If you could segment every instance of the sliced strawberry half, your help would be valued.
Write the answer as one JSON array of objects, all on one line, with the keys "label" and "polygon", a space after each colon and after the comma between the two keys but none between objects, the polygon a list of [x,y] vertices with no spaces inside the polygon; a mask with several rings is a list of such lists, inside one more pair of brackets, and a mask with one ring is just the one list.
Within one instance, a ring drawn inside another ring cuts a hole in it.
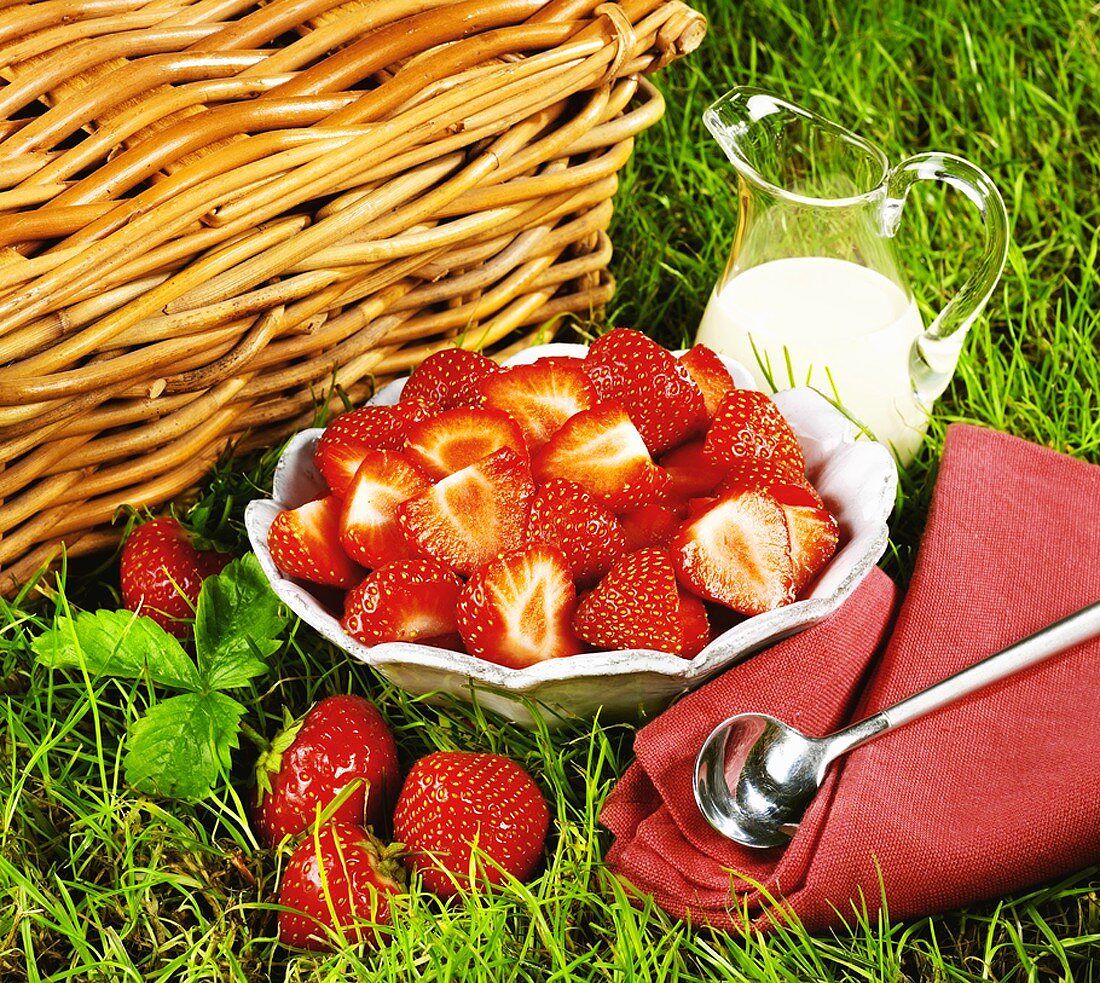
[{"label": "sliced strawberry half", "polygon": [[341,496],[345,494],[366,451],[370,449],[399,450],[403,445],[408,428],[417,421],[439,412],[438,405],[418,400],[411,400],[406,403],[395,405],[368,405],[343,413],[328,424],[318,441],[314,454],[314,462],[328,484],[331,491]]},{"label": "sliced strawberry half", "polygon": [[527,462],[512,449],[504,447],[477,462],[447,476],[399,505],[395,513],[403,533],[415,553],[433,557],[465,577],[470,575],[500,554],[523,545],[535,488]]},{"label": "sliced strawberry half", "polygon": [[747,461],[757,461],[757,466],[773,468],[777,473],[787,473],[792,481],[801,481],[805,471],[805,460],[796,436],[776,405],[767,394],[755,390],[739,389],[729,393],[722,399],[705,437],[704,453],[715,466],[744,466]]},{"label": "sliced strawberry half", "polygon": [[580,359],[565,357],[546,357],[533,363],[508,367],[504,371],[486,376],[479,381],[478,388],[483,400],[482,405],[507,412],[521,428],[528,445],[532,450],[543,445],[558,428],[571,416],[594,405],[598,398],[593,384],[584,370]]},{"label": "sliced strawberry half", "polygon": [[780,501],[786,519],[791,545],[793,576],[793,592],[798,596],[835,553],[839,540],[839,530],[836,520],[828,511],[813,504],[789,504]]},{"label": "sliced strawberry half", "polygon": [[702,393],[708,419],[713,417],[721,401],[727,393],[737,388],[736,384],[721,358],[710,348],[703,344],[696,344],[679,357],[679,362],[688,372]]},{"label": "sliced strawberry half", "polygon": [[478,380],[502,370],[497,363],[482,354],[465,349],[454,347],[440,350],[430,355],[414,368],[401,392],[400,401],[420,400],[437,404],[444,409],[477,405],[480,398],[477,388]]},{"label": "sliced strawberry half", "polygon": [[701,649],[699,619],[701,602],[688,597],[686,610],[681,609],[682,592],[679,588],[669,550],[646,548],[622,556],[597,586],[579,601],[574,623],[578,636],[601,649],[646,648],[691,657]]},{"label": "sliced strawberry half", "polygon": [[528,454],[526,444],[520,427],[508,414],[501,410],[477,407],[457,407],[421,421],[410,427],[404,445],[404,453],[433,478],[442,478],[480,460],[502,447],[509,447],[525,460]]},{"label": "sliced strawberry half", "polygon": [[613,562],[627,550],[622,528],[617,517],[577,484],[556,477],[546,482],[537,492],[532,501],[527,536],[529,542],[546,542],[556,545],[566,559],[575,581],[582,585],[593,584],[609,570]]},{"label": "sliced strawberry half", "polygon": [[353,586],[365,575],[365,571],[346,554],[339,542],[341,500],[334,494],[307,503],[295,509],[283,510],[277,514],[268,531],[268,547],[272,560],[284,574],[315,583],[345,588]]},{"label": "sliced strawberry half", "polygon": [[457,633],[456,605],[462,582],[447,566],[429,558],[412,558],[391,563],[374,571],[346,595],[342,625],[349,634],[369,645],[395,641],[410,642],[431,642]]},{"label": "sliced strawberry half", "polygon": [[768,491],[782,503],[811,505],[823,509],[824,504],[816,490],[804,474],[799,474],[790,462],[767,458],[744,458],[733,465],[715,490],[718,495],[737,490],[755,489]]},{"label": "sliced strawberry half", "polygon": [[685,658],[692,658],[708,645],[715,633],[710,621],[706,605],[702,600],[680,588],[678,593],[679,607],[679,618],[682,628],[683,643],[679,654]]},{"label": "sliced strawberry half", "polygon": [[624,513],[619,517],[626,543],[625,552],[633,552],[646,547],[667,547],[679,530],[682,518],[678,510],[670,505],[661,503],[653,503]]},{"label": "sliced strawberry half", "polygon": [[398,505],[430,485],[432,480],[425,472],[398,450],[366,450],[345,497],[341,511],[339,537],[341,546],[349,556],[367,568],[375,568],[411,556],[411,551],[397,522],[396,511]]},{"label": "sliced strawberry half", "polygon": [[792,602],[795,595],[790,537],[784,510],[772,495],[759,490],[742,490],[728,493],[684,526],[673,542],[672,553],[677,575],[681,583],[695,594],[724,605],[749,617]]},{"label": "sliced strawberry half", "polygon": [[470,654],[504,666],[520,668],[551,658],[576,654],[583,648],[572,627],[576,596],[569,564],[561,551],[547,543],[539,542],[505,553],[472,576],[460,594],[457,607],[458,629]]},{"label": "sliced strawberry half", "polygon": [[573,415],[532,458],[532,472],[540,484],[557,477],[577,483],[612,510],[618,512],[654,501],[662,494],[668,483],[668,475],[655,464],[638,430],[621,404],[610,400]]},{"label": "sliced strawberry half", "polygon": [[697,437],[671,450],[662,456],[658,463],[669,475],[668,498],[674,503],[712,494],[729,471],[727,466],[713,463],[705,453],[703,437]]},{"label": "sliced strawberry half", "polygon": [[655,456],[677,445],[705,428],[708,418],[703,395],[685,367],[667,350],[639,330],[615,328],[595,340],[590,347],[583,364],[601,399],[619,401],[639,430],[651,454]]}]

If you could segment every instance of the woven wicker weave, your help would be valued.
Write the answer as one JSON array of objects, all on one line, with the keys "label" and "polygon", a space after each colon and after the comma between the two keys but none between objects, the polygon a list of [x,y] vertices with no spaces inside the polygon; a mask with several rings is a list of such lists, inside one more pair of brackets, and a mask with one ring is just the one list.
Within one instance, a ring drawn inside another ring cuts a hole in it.
[{"label": "woven wicker weave", "polygon": [[706,30],[702,16],[676,0],[349,0],[46,0],[13,6],[0,4],[0,250],[0,565],[6,590],[67,548],[70,555],[101,549],[116,541],[112,518],[121,504],[157,506],[198,481],[230,440],[242,447],[265,445],[308,423],[334,381],[355,402],[440,347],[459,344],[500,355],[551,336],[564,313],[595,311],[610,295],[608,224],[618,176],[637,134],[659,118],[664,104],[642,75],[695,48]]}]

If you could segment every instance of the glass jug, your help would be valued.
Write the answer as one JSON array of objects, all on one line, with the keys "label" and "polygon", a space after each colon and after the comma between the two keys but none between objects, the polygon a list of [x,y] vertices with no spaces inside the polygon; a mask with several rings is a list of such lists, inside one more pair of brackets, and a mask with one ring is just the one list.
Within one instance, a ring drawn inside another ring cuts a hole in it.
[{"label": "glass jug", "polygon": [[[739,215],[727,267],[714,289],[698,329],[697,340],[740,361],[765,389],[809,384],[839,404],[846,413],[894,451],[901,464],[908,463],[922,443],[932,403],[949,384],[966,333],[987,302],[1001,274],[1007,253],[1007,216],[1001,196],[985,172],[961,158],[943,153],[921,153],[891,168],[883,152],[869,142],[810,111],[756,88],[736,87],[706,110],[703,120],[733,164],[737,174]],[[981,215],[984,239],[970,276],[926,329],[910,289],[897,264],[893,240],[908,193],[918,181],[944,181],[974,204]]]}]

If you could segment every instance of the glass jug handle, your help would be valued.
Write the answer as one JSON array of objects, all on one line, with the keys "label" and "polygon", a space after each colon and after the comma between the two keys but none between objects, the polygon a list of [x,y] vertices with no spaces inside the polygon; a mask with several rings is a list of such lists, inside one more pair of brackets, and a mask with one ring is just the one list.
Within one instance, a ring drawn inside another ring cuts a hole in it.
[{"label": "glass jug handle", "polygon": [[984,242],[975,268],[967,280],[913,345],[910,355],[910,377],[917,398],[927,406],[945,390],[950,381],[967,332],[988,301],[1004,267],[1008,243],[1008,219],[1003,199],[988,175],[965,159],[952,155],[933,152],[915,155],[897,164],[888,177],[882,215],[884,234],[895,235],[906,198],[915,183],[927,180],[944,182],[962,193],[978,209],[984,228]]}]

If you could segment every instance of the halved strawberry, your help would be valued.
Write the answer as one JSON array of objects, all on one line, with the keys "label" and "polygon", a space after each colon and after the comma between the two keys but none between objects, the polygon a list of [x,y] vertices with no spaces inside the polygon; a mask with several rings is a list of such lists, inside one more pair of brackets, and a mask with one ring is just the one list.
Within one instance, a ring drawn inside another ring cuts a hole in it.
[{"label": "halved strawberry", "polygon": [[533,363],[507,367],[504,371],[488,375],[479,381],[478,388],[483,400],[482,405],[506,411],[522,429],[528,445],[532,450],[542,445],[571,416],[592,406],[597,400],[596,390],[582,366],[581,360],[567,357],[545,357]]},{"label": "halved strawberry", "polygon": [[679,618],[681,622],[683,635],[683,646],[679,654],[686,658],[693,658],[707,645],[715,634],[706,606],[702,600],[681,588],[678,593],[679,607]]},{"label": "halved strawberry", "polygon": [[334,493],[344,496],[367,449],[399,450],[403,445],[407,427],[440,411],[437,405],[419,400],[411,400],[397,405],[366,405],[337,416],[327,425],[318,441],[314,454],[314,463]]},{"label": "halved strawberry", "polygon": [[346,595],[344,612],[341,624],[349,634],[369,645],[395,641],[435,643],[435,639],[456,634],[456,603],[462,583],[449,567],[431,558],[413,558],[393,562],[374,571]]},{"label": "halved strawberry", "polygon": [[411,556],[411,550],[402,533],[395,516],[397,505],[431,485],[431,478],[398,450],[372,450],[364,451],[364,457],[349,487],[340,515],[340,543],[349,556],[367,568],[375,568]]},{"label": "halved strawberry", "polygon": [[673,559],[680,582],[695,594],[727,606],[742,614],[756,615],[791,602],[795,596],[790,537],[783,509],[771,494],[756,490],[731,491],[709,508],[684,525],[672,544]]},{"label": "halved strawberry", "polygon": [[502,447],[510,447],[522,458],[527,459],[527,447],[520,427],[508,414],[501,410],[477,407],[455,407],[409,427],[403,450],[413,462],[434,478],[441,478],[478,461]]},{"label": "halved strawberry", "polygon": [[805,470],[805,460],[796,436],[774,402],[767,394],[755,390],[739,389],[726,394],[719,406],[705,437],[704,453],[714,465],[732,467],[753,459],[761,466],[773,467],[777,472],[789,474],[792,481],[802,480]]},{"label": "halved strawberry", "polygon": [[532,501],[527,536],[529,542],[546,542],[557,546],[566,559],[574,580],[580,584],[594,583],[608,571],[616,558],[626,551],[623,531],[617,518],[577,484],[555,477],[546,482],[536,493]]},{"label": "halved strawberry", "polygon": [[551,658],[576,654],[583,649],[572,628],[576,595],[569,564],[561,551],[547,543],[539,542],[505,553],[472,576],[460,594],[457,607],[458,629],[470,654],[504,666],[520,668]]},{"label": "halved strawberry", "polygon": [[752,489],[767,491],[782,504],[803,505],[824,509],[825,505],[817,491],[805,475],[797,475],[791,462],[761,458],[747,458],[734,464],[715,490],[715,495],[720,496],[733,491]]},{"label": "halved strawberry", "polygon": [[669,474],[670,480],[666,496],[675,504],[692,498],[711,495],[728,472],[728,466],[713,463],[704,451],[704,437],[698,437],[686,442],[664,454],[657,463]]},{"label": "halved strawberry", "polygon": [[413,369],[400,395],[401,402],[417,399],[438,404],[443,409],[449,409],[459,406],[475,406],[479,401],[478,380],[502,370],[497,363],[480,353],[456,347],[440,350],[430,355]]},{"label": "halved strawberry", "polygon": [[656,500],[668,484],[668,476],[653,461],[642,437],[621,404],[609,400],[573,415],[532,458],[532,472],[540,484],[555,478],[562,478],[577,483],[612,510],[618,512]]},{"label": "halved strawberry", "polygon": [[512,449],[505,446],[479,461],[451,474],[399,505],[396,514],[403,533],[415,552],[433,557],[463,575],[468,576],[503,552],[523,546],[534,487],[528,463]]},{"label": "halved strawberry", "polygon": [[349,588],[360,581],[366,572],[346,554],[339,542],[341,501],[336,495],[330,495],[304,504],[298,508],[279,511],[268,532],[268,547],[272,560],[284,574],[320,584]]},{"label": "halved strawberry", "polygon": [[723,397],[729,392],[737,388],[732,376],[719,356],[710,348],[703,344],[697,344],[679,356],[679,362],[688,372],[702,393],[708,418],[712,418]]},{"label": "halved strawberry", "polygon": [[699,609],[702,605],[697,598],[687,598],[687,608],[681,611],[681,600],[684,595],[677,582],[671,556],[666,549],[646,548],[622,556],[595,588],[580,600],[574,621],[575,630],[581,638],[602,649],[644,648],[679,654],[690,658],[700,650]]},{"label": "halved strawberry", "polygon": [[703,395],[685,367],[667,350],[639,330],[615,328],[595,340],[590,347],[583,364],[601,399],[619,401],[639,430],[651,454],[658,455],[704,429],[708,419]]},{"label": "halved strawberry", "polygon": [[790,537],[793,573],[793,591],[798,596],[834,554],[839,540],[839,530],[836,520],[828,511],[813,504],[787,504],[781,500],[781,506],[784,512]]},{"label": "halved strawberry", "polygon": [[633,552],[646,547],[667,547],[680,528],[682,517],[672,505],[663,503],[653,503],[624,513],[619,517],[626,543],[625,552]]}]

